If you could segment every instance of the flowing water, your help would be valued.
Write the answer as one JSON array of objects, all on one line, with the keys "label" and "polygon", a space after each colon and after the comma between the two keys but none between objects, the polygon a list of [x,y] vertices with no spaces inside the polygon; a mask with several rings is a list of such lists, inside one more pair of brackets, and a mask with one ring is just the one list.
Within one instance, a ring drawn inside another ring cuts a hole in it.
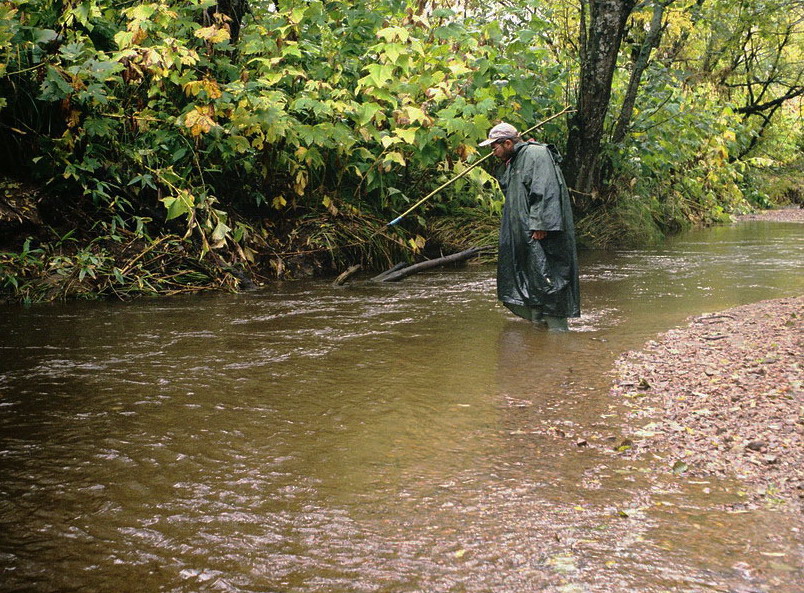
[{"label": "flowing water", "polygon": [[505,592],[607,593],[722,592],[794,593],[804,590],[804,548],[797,522],[772,509],[733,513],[739,485],[690,479],[652,470],[613,452],[614,446],[583,447],[584,440],[616,443],[622,436],[622,410],[608,393],[615,357],[695,315],[765,299],[802,294],[802,225],[754,222],[690,233],[652,250],[581,253],[583,314],[568,334],[550,334],[512,317],[494,301],[494,268],[482,266],[421,274],[392,285],[361,283],[337,289],[324,282],[281,283],[246,294],[0,309],[0,591]]}]

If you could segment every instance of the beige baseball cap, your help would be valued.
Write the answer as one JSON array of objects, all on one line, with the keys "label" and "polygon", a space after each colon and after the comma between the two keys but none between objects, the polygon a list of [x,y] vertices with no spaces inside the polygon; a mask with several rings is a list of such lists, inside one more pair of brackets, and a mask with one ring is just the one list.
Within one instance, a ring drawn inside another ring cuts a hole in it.
[{"label": "beige baseball cap", "polygon": [[499,140],[512,139],[518,137],[519,133],[514,126],[504,122],[496,125],[489,131],[488,139],[479,143],[479,146],[487,146]]}]

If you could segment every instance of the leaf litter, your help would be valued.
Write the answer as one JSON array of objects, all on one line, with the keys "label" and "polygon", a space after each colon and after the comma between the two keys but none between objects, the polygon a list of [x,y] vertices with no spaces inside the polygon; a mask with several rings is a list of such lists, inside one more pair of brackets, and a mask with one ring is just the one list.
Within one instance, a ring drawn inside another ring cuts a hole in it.
[{"label": "leaf litter", "polygon": [[639,455],[648,451],[663,453],[656,460],[666,471],[692,478],[713,477],[739,480],[744,486],[748,506],[781,505],[800,512],[804,507],[804,399],[801,362],[804,296],[765,301],[717,313],[691,318],[687,327],[666,332],[640,350],[627,352],[615,364],[616,381],[611,391],[630,409],[627,416],[630,438],[616,449],[629,455]]}]

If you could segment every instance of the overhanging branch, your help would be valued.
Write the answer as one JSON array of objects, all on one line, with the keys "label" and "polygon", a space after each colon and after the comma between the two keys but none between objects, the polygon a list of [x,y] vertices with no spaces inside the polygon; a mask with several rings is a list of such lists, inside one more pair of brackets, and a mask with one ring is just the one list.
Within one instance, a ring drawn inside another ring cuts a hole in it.
[{"label": "overhanging branch", "polygon": [[788,93],[771,101],[760,104],[749,105],[735,110],[736,113],[750,115],[758,114],[777,107],[786,101],[801,95],[804,94],[804,87],[793,87]]}]

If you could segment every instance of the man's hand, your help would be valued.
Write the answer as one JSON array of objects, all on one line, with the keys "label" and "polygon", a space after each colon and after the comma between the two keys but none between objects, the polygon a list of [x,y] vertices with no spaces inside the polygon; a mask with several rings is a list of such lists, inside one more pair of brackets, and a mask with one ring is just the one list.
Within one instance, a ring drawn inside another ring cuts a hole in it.
[{"label": "man's hand", "polygon": [[532,232],[532,239],[535,240],[540,240],[544,239],[547,235],[546,231],[539,230],[535,230],[533,231]]}]

